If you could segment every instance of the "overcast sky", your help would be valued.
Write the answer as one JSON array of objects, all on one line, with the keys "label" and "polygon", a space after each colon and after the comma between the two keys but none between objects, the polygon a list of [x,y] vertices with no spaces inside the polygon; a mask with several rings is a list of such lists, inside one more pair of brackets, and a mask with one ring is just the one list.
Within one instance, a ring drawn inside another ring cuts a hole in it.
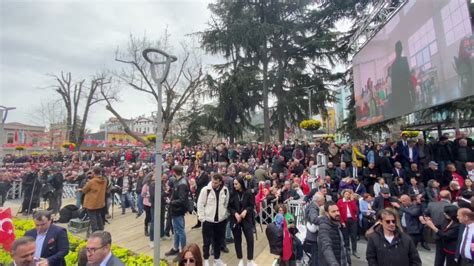
[{"label": "overcast sky", "polygon": [[[43,89],[56,83],[46,74],[58,74],[62,71],[71,72],[74,79],[88,79],[97,72],[106,69],[116,69],[122,67],[121,63],[115,62],[115,49],[126,46],[130,33],[141,37],[145,32],[149,39],[159,39],[166,26],[171,36],[171,41],[176,44],[183,40],[187,34],[203,30],[210,15],[207,6],[210,1],[202,0],[174,0],[134,1],[130,0],[110,1],[94,1],[90,0],[74,1],[61,0],[55,1],[22,1],[0,0],[0,105],[18,108],[10,113],[7,122],[19,122],[29,124],[35,124],[32,114],[40,103],[59,97],[52,89]],[[122,101],[114,106],[124,117],[135,117],[155,110],[153,102],[142,93],[131,90],[122,90],[120,94]],[[112,116],[103,105],[97,105],[91,111],[87,127],[97,131],[100,123]],[[206,56],[204,63],[213,61]]]}]

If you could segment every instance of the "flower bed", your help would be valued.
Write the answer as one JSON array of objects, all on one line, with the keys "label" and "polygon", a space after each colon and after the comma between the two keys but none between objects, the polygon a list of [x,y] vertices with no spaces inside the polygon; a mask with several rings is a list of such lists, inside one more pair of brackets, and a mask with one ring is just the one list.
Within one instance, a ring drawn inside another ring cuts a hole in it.
[{"label": "flower bed", "polygon": [[321,126],[321,122],[317,120],[311,119],[307,120],[303,120],[300,124],[300,128],[307,130],[318,130]]},{"label": "flower bed", "polygon": [[[121,248],[115,245],[112,245],[112,253],[127,265],[153,265],[153,257],[142,254],[136,254],[125,248]],[[79,238],[75,236],[68,232],[69,246],[69,252],[65,259],[67,265],[77,265],[78,257],[78,251],[86,245],[86,241]],[[15,235],[16,239],[24,236],[25,232],[35,227],[33,220],[25,220],[13,219],[15,230]],[[10,254],[0,247],[0,265],[9,265],[12,261]],[[168,262],[163,261],[159,264],[163,266],[168,266]]]},{"label": "flower bed", "polygon": [[409,138],[415,138],[419,136],[420,132],[418,131],[404,131],[400,134],[402,135],[406,135]]}]

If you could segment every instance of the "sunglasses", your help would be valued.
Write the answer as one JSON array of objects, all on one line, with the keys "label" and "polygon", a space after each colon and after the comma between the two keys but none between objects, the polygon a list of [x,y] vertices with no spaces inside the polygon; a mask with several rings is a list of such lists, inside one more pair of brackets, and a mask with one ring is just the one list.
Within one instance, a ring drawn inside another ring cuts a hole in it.
[{"label": "sunglasses", "polygon": [[180,261],[180,265],[183,265],[195,263],[195,259],[193,258],[189,258],[187,259],[183,259]]},{"label": "sunglasses", "polygon": [[383,221],[387,224],[396,224],[396,221],[394,220],[385,220]]}]

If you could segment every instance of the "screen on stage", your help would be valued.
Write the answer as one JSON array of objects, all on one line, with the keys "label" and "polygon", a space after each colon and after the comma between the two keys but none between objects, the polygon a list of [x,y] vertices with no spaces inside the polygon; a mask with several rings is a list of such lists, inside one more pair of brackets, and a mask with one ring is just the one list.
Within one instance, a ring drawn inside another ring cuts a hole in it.
[{"label": "screen on stage", "polygon": [[404,115],[469,96],[474,95],[473,73],[474,69],[474,40],[468,7],[466,0],[409,0],[359,52],[353,57],[354,91],[356,106],[357,127],[361,127]]}]

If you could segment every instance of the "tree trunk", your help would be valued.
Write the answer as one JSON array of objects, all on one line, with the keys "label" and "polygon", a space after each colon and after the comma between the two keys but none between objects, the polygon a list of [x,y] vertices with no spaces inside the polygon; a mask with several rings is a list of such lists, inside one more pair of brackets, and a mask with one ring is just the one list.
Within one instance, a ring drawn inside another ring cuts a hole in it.
[{"label": "tree trunk", "polygon": [[279,110],[278,110],[279,108],[277,106],[278,116],[278,137],[280,142],[282,142],[284,141],[285,125],[285,121],[283,113]]},{"label": "tree trunk", "polygon": [[109,105],[107,105],[106,108],[109,111],[116,117],[124,128],[125,133],[126,133],[136,140],[142,143],[146,146],[148,147],[152,147],[153,145],[154,144],[147,140],[142,138],[137,135],[132,131],[130,129],[121,116]]}]

